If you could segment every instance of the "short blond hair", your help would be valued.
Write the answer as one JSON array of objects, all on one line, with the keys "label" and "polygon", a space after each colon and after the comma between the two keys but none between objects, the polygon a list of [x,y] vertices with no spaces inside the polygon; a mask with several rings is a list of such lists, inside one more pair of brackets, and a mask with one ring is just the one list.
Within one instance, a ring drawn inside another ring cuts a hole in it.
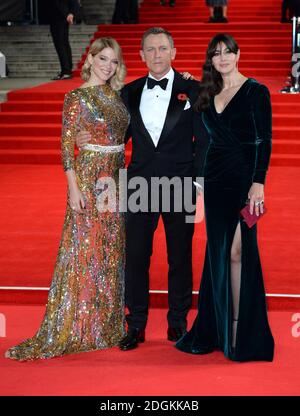
[{"label": "short blond hair", "polygon": [[[124,86],[124,82],[126,75],[127,71],[123,59],[121,47],[115,39],[110,37],[103,37],[95,40],[91,45],[88,52],[88,55],[91,54],[93,57],[106,48],[110,48],[114,50],[118,60],[117,68],[115,73],[108,81],[108,82],[114,90],[120,90]],[[84,81],[88,81],[91,75],[91,65],[88,60],[88,56],[87,57],[81,71],[81,77]]]}]

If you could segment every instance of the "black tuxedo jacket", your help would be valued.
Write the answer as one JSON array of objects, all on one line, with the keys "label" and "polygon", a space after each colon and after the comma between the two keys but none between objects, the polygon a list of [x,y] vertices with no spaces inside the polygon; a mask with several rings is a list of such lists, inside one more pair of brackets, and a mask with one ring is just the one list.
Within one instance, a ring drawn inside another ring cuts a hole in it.
[{"label": "black tuxedo jacket", "polygon": [[52,0],[48,7],[51,21],[52,20],[63,20],[65,21],[67,17],[71,12],[75,17],[79,10],[79,5],[78,0]]},{"label": "black tuxedo jacket", "polygon": [[[192,107],[198,95],[198,84],[196,81],[186,80],[175,70],[175,74],[171,96],[164,125],[157,147],[154,146],[152,139],[143,122],[139,109],[142,93],[147,77],[140,78],[126,85],[122,90],[121,94],[125,104],[131,116],[131,120],[126,137],[126,143],[132,136],[132,156],[131,161],[128,167],[128,178],[135,176],[141,176],[147,179],[164,176],[171,177],[177,176],[182,177],[188,176],[192,177],[199,176],[203,176],[202,171],[208,143],[208,135],[202,121],[200,113],[195,112]],[[184,110],[186,104],[185,95],[190,100],[191,108]]]}]

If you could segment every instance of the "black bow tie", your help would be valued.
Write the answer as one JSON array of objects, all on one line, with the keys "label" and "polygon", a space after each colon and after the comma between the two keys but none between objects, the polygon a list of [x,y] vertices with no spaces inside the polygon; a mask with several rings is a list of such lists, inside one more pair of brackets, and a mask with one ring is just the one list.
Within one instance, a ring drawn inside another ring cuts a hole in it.
[{"label": "black bow tie", "polygon": [[162,80],[158,80],[151,78],[148,77],[147,80],[147,88],[149,89],[153,89],[155,85],[156,85],[160,86],[163,90],[167,90],[166,89],[168,83],[168,79],[166,78],[160,79]]}]

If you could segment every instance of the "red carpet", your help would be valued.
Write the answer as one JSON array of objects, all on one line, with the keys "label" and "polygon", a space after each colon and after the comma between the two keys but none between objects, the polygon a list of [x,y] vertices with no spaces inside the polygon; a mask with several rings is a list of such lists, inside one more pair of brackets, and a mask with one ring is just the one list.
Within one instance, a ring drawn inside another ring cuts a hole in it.
[{"label": "red carpet", "polygon": [[[116,348],[95,352],[77,354],[51,360],[21,363],[10,361],[3,357],[4,351],[9,347],[34,334],[38,327],[45,308],[39,307],[0,305],[0,313],[5,314],[7,323],[7,338],[0,338],[0,389],[1,395],[72,395],[95,395],[102,396],[129,395],[169,395],[173,396],[188,395],[202,396],[206,395],[235,396],[268,395],[273,396],[300,395],[300,363],[298,357],[300,339],[292,336],[292,328],[294,324],[291,320],[294,312],[270,312],[270,322],[276,345],[274,362],[270,363],[259,362],[243,363],[232,362],[225,358],[221,352],[200,356],[194,356],[177,351],[170,342],[166,340],[166,311],[157,309],[151,309],[146,336],[146,342],[133,351],[123,352]],[[190,313],[190,320],[195,316],[195,310]]]},{"label": "red carpet", "polygon": [[[192,0],[178,0],[174,9],[167,7],[157,7],[159,1],[155,0],[144,0],[141,7],[140,19],[142,23],[147,23],[154,24],[162,22],[166,22],[195,23],[203,22],[208,20],[208,11],[204,1]],[[280,18],[280,10],[281,0],[253,0],[250,2],[246,2],[238,0],[230,0],[229,7],[229,18],[230,22],[246,23],[247,22],[278,22]]]},{"label": "red carpet", "polygon": [[[0,286],[48,287],[52,277],[53,268],[58,248],[65,209],[66,183],[63,171],[60,166],[42,165],[1,165],[0,186],[2,193],[2,201],[0,223],[0,246],[1,250],[0,267]],[[260,225],[259,236],[267,294],[300,294],[300,266],[299,262],[300,238],[296,230],[300,230],[300,217],[296,214],[300,211],[299,178],[299,168],[291,167],[271,167],[266,188],[266,201],[269,211]],[[167,282],[167,265],[164,232],[161,224],[155,236],[154,252],[151,265],[151,290],[165,290]],[[204,222],[197,224],[194,239],[194,255],[193,259],[194,273],[194,290],[198,290],[204,253],[205,237]],[[45,303],[47,296],[47,291],[21,291],[15,292],[0,290],[0,302]],[[273,298],[268,298],[271,308],[300,307],[299,299]],[[154,295],[152,305],[158,305],[161,300],[157,299],[158,295]]]},{"label": "red carpet", "polygon": [[[245,75],[254,77],[267,84],[271,91],[273,107],[273,151],[267,187],[267,203],[270,211],[260,226],[261,255],[265,274],[266,289],[269,294],[300,294],[298,253],[300,248],[299,233],[299,207],[300,127],[299,123],[300,95],[283,95],[278,92],[283,85],[289,70],[291,39],[291,25],[279,23],[281,0],[255,0],[250,3],[231,0],[229,10],[229,24],[206,24],[208,11],[203,2],[196,0],[180,0],[174,9],[158,6],[158,0],[145,0],[140,9],[141,25],[101,25],[95,37],[110,35],[116,37],[120,41],[128,68],[128,81],[147,72],[139,57],[139,46],[142,33],[153,24],[164,26],[173,33],[177,50],[177,57],[174,66],[180,70],[187,70],[200,77],[205,49],[209,40],[216,32],[225,31],[234,35],[241,47],[240,69]],[[82,83],[78,77],[70,81],[53,82],[37,87],[9,93],[8,101],[1,105],[0,120],[0,159],[2,200],[0,224],[0,286],[48,287],[50,281],[59,241],[65,206],[65,180],[60,164],[61,111],[64,93]],[[155,238],[155,247],[151,269],[151,290],[166,290],[166,260],[164,236],[161,226]],[[0,301],[11,302],[44,303],[47,292],[22,290],[16,291],[0,290]],[[194,243],[194,290],[198,289],[205,239],[204,223],[197,225]],[[271,308],[300,307],[300,298],[272,297],[268,299]],[[164,299],[153,293],[152,305],[165,305]],[[131,148],[129,143],[126,154],[128,162]],[[74,74],[79,75],[79,69]]]}]

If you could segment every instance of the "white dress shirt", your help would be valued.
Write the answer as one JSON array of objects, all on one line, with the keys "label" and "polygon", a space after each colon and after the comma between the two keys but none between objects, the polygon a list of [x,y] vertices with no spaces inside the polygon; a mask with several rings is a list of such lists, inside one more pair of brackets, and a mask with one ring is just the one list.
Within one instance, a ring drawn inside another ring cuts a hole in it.
[{"label": "white dress shirt", "polygon": [[[162,78],[168,78],[168,83],[165,91],[160,86],[156,85],[153,89],[147,89],[147,80],[142,92],[140,106],[140,111],[143,122],[151,137],[156,148],[165,122],[167,112],[169,105],[173,85],[174,77],[174,70],[171,68],[169,72]],[[150,73],[149,78],[155,79]]]}]

